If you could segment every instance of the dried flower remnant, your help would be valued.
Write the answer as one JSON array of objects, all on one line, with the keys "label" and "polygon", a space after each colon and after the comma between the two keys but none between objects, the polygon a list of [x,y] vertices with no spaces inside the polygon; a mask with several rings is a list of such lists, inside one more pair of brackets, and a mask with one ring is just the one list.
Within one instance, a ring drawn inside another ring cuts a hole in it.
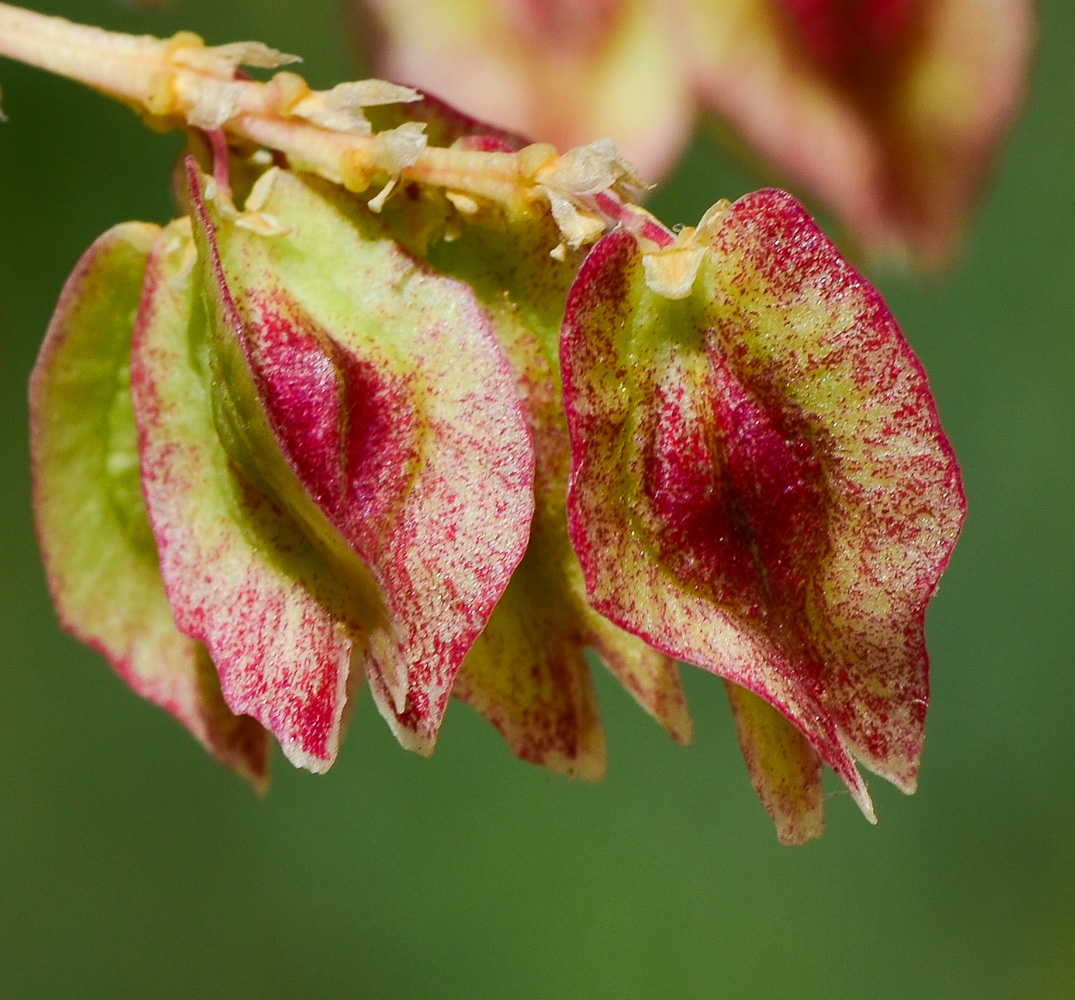
[{"label": "dried flower remnant", "polygon": [[[907,258],[928,269],[944,265],[954,253],[996,152],[1021,105],[1034,29],[1029,0],[861,0],[688,0],[672,5],[636,0],[570,5],[557,2],[519,3],[509,0],[454,0],[448,4],[414,0],[363,0],[376,28],[361,20],[359,44],[369,46],[377,70],[443,94],[474,114],[505,123],[561,146],[609,135],[649,180],[656,180],[675,162],[698,109],[715,112],[778,174],[824,204],[874,258]],[[429,17],[444,21],[444,31],[429,30]]]},{"label": "dried flower remnant", "polygon": [[[822,832],[821,767],[832,765],[869,818],[874,814],[855,760],[909,792],[915,785],[928,691],[922,618],[963,519],[960,480],[921,370],[876,291],[849,267],[790,196],[771,190],[714,206],[697,227],[673,234],[637,204],[638,177],[608,141],[565,152],[490,128],[414,91],[372,81],[315,94],[287,70],[263,84],[234,74],[236,58],[276,59],[254,44],[202,50],[199,40],[126,39],[0,5],[0,51],[76,76],[175,126],[196,128],[182,174],[184,217],[163,228],[135,222],[111,231],[88,252],[65,291],[33,378],[35,505],[50,580],[64,625],[105,654],[138,691],[170,710],[223,761],[263,785],[270,732],[293,763],[320,772],[331,766],[363,677],[391,729],[406,748],[431,752],[451,693],[488,717],[519,757],[571,775],[600,777],[606,751],[584,649],[593,648],[644,710],[682,743],[692,732],[675,660],[684,659],[723,677],[751,778],[785,842],[800,843]],[[96,530],[72,536],[71,496],[84,496]],[[95,401],[92,414],[75,411],[63,389],[74,382]],[[100,614],[101,575],[116,576],[117,605]],[[196,130],[214,108],[212,134]]]}]

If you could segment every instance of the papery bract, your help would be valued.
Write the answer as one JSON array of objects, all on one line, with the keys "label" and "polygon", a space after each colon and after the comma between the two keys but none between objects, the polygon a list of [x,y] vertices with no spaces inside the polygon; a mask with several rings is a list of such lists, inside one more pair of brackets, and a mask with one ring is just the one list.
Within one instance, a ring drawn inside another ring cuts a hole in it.
[{"label": "papery bract", "polygon": [[160,568],[176,622],[183,631],[206,644],[219,674],[223,694],[233,711],[254,717],[275,735],[288,758],[297,766],[326,771],[336,756],[347,697],[351,654],[356,638],[343,614],[318,598],[318,586],[332,588],[332,572],[275,502],[240,474],[223,447],[213,418],[206,310],[201,298],[190,227],[179,222],[158,241],[150,258],[132,352],[132,393],[139,430],[142,481],[153,531],[160,551]]},{"label": "papery bract", "polygon": [[378,706],[403,741],[417,750],[431,750],[457,670],[487,621],[525,550],[533,507],[533,450],[508,367],[483,311],[466,285],[430,271],[396,244],[365,206],[332,186],[273,169],[259,181],[256,215],[234,218],[194,189],[196,233],[211,294],[211,353],[218,375],[214,402],[240,465],[247,464],[335,567],[337,577],[364,593],[377,591],[390,629],[374,628],[367,653],[367,669]]},{"label": "papery bract", "polygon": [[[647,275],[643,251],[630,233],[612,233],[597,244],[580,271],[567,305],[562,346],[564,395],[573,452],[568,524],[595,608],[669,654],[704,667],[766,700],[797,726],[820,757],[835,769],[869,817],[873,810],[853,758],[908,792],[915,786],[928,693],[923,615],[960,529],[963,501],[957,466],[939,426],[925,377],[876,291],[852,270],[790,196],[770,190],[713,210],[681,243],[704,250],[690,294],[674,300],[654,291],[656,261]],[[788,780],[772,773],[794,759],[806,785],[819,783],[821,774],[782,736],[791,756],[758,753],[759,728],[776,722],[735,697],[737,721],[756,784],[788,841],[817,832],[818,793],[804,794],[798,805],[783,792]]]},{"label": "papery bract", "polygon": [[135,691],[174,714],[212,753],[259,788],[265,786],[269,735],[252,719],[234,716],[223,701],[217,675],[204,648],[176,628],[160,577],[157,550],[146,515],[139,478],[138,448],[129,381],[131,338],[150,249],[160,230],[153,225],[129,222],[102,235],[80,261],[63,291],[31,379],[31,438],[36,522],[53,598],[65,628],[102,653]]},{"label": "papery bract", "polygon": [[564,305],[576,268],[549,258],[561,235],[546,209],[470,226],[453,242],[440,245],[430,256],[436,265],[471,284],[489,312],[501,346],[514,369],[518,395],[527,416],[535,448],[535,511],[527,553],[484,631],[465,661],[453,693],[479,710],[496,725],[519,756],[548,767],[593,778],[604,772],[604,743],[583,648],[592,647],[638,703],[682,743],[690,740],[691,723],[674,661],[616,626],[589,606],[578,562],[567,538],[565,503],[570,454],[560,391],[559,337]]}]

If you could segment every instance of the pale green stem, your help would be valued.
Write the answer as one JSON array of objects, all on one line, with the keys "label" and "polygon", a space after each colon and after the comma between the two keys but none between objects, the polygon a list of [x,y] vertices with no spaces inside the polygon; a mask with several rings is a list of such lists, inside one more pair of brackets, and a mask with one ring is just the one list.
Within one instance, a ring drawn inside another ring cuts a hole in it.
[{"label": "pale green stem", "polygon": [[[550,145],[538,144],[513,153],[433,147],[415,148],[403,158],[386,134],[324,126],[302,116],[328,107],[331,92],[312,92],[296,74],[282,71],[266,82],[235,78],[237,63],[275,67],[295,60],[257,45],[206,47],[199,37],[185,31],[169,39],[114,33],[0,3],[0,55],[71,78],[133,107],[159,127],[221,129],[230,136],[282,152],[296,169],[314,172],[358,192],[400,178],[512,207],[549,200],[549,189],[573,204],[584,220],[600,221],[590,239],[609,221],[589,195],[582,196],[559,184],[563,160]],[[654,230],[654,219],[615,191],[609,192],[623,208],[618,219],[643,235]]]}]

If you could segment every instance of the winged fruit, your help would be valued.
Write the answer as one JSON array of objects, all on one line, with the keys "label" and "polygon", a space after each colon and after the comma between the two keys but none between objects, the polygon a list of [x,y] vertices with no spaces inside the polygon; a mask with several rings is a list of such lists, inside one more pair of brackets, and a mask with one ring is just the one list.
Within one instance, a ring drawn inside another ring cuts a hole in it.
[{"label": "winged fruit", "polygon": [[785,842],[804,842],[822,831],[822,768],[832,766],[869,819],[874,813],[858,763],[911,792],[917,779],[928,693],[924,614],[959,532],[964,506],[959,474],[921,368],[877,292],[846,262],[789,195],[769,190],[715,206],[696,227],[674,235],[637,204],[639,178],[606,139],[564,153],[485,126],[407,88],[370,80],[317,93],[286,71],[261,84],[236,72],[239,61],[274,68],[290,59],[254,43],[208,49],[196,37],[126,39],[0,5],[0,49],[52,67],[79,51],[73,73],[194,137],[176,186],[187,215],[163,228],[137,222],[111,230],[89,250],[65,288],[31,383],[37,527],[62,623],[105,655],[136,690],[171,711],[219,758],[262,787],[270,734],[293,763],[320,772],[331,767],[362,679],[402,745],[431,753],[451,694],[487,716],[519,757],[574,776],[600,777],[606,752],[585,651],[592,648],[642,707],[681,743],[692,733],[676,661],[690,662],[723,678],[751,778]]}]

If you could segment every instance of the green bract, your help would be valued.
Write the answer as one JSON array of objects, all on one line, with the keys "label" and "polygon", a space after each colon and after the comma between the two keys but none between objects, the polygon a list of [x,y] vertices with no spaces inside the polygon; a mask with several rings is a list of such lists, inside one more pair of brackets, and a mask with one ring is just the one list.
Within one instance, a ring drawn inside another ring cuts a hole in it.
[{"label": "green bract", "polygon": [[[108,231],[89,249],[66,284],[44,342],[31,382],[32,452],[36,522],[53,597],[63,623],[70,632],[104,654],[134,690],[172,712],[214,755],[261,787],[267,778],[268,735],[253,719],[232,715],[222,700],[219,681],[204,648],[176,628],[161,579],[157,549],[146,515],[139,479],[138,441],[131,401],[130,376],[132,331],[142,298],[148,251],[164,234],[154,226],[131,222]],[[186,409],[198,415],[196,395]],[[185,316],[179,314],[181,336],[185,333]]]},{"label": "green bract", "polygon": [[[831,765],[872,820],[872,806],[855,760],[909,792],[915,785],[928,692],[923,616],[958,533],[964,509],[959,476],[921,370],[876,291],[845,262],[790,196],[770,190],[716,206],[697,227],[674,236],[631,200],[638,179],[605,141],[564,154],[491,131],[435,101],[374,80],[318,94],[287,72],[264,84],[234,76],[237,61],[276,66],[282,57],[255,46],[206,49],[187,36],[120,44],[99,86],[144,107],[161,122],[197,128],[182,174],[188,215],[163,229],[134,223],[111,231],[90,249],[66,287],[33,377],[34,468],[39,534],[63,624],[104,653],[134,688],[170,710],[223,761],[260,784],[270,732],[293,763],[320,772],[330,767],[362,679],[403,746],[431,753],[451,693],[489,718],[520,758],[585,778],[603,774],[604,741],[584,650],[592,647],[641,706],[681,743],[692,734],[676,661],[683,658],[724,678],[752,779],[785,842],[801,842],[821,832],[821,765]],[[143,93],[145,65],[157,60],[171,84]],[[136,49],[138,72],[121,70]]]}]

